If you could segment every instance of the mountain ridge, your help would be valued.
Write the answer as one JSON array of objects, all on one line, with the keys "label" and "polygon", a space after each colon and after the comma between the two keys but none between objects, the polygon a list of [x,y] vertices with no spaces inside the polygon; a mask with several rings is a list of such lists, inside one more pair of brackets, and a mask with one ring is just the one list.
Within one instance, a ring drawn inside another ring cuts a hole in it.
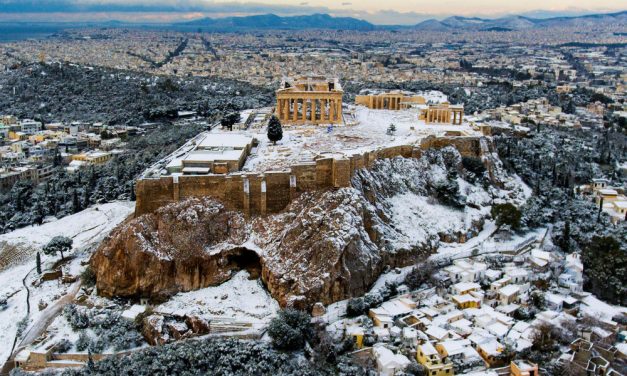
[{"label": "mountain ridge", "polygon": [[182,26],[199,27],[212,29],[284,29],[288,30],[313,29],[364,30],[374,30],[376,26],[366,21],[350,17],[334,17],[327,14],[318,13],[309,15],[283,17],[275,14],[270,13],[260,15],[217,18],[204,18],[176,24],[178,26]]},{"label": "mountain ridge", "polygon": [[452,16],[442,20],[430,19],[426,20],[414,25],[413,29],[429,31],[438,31],[471,30],[477,31],[496,30],[504,31],[515,30],[521,30],[548,27],[558,27],[580,25],[584,22],[589,25],[602,22],[614,21],[627,23],[627,11],[599,14],[593,14],[578,16],[566,16],[546,18],[535,18],[518,15],[507,16],[494,19],[489,19],[474,17]]}]

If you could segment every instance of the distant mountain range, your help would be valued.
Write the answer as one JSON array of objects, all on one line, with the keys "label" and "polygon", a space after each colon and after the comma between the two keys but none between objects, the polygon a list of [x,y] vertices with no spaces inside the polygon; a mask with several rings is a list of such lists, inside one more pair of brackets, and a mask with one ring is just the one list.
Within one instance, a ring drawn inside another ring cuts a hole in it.
[{"label": "distant mountain range", "polygon": [[627,25],[627,10],[617,13],[588,15],[569,17],[535,18],[520,16],[511,16],[494,19],[455,16],[440,20],[431,19],[421,22],[414,26],[375,25],[363,20],[349,17],[333,17],[327,14],[318,14],[298,16],[283,17],[271,14],[237,17],[217,18],[205,18],[187,22],[174,24],[175,29],[189,29],[200,28],[207,31],[230,31],[271,29],[286,30],[321,29],[352,30],[361,30],[411,28],[428,31],[481,30],[505,31],[552,27],[557,27],[591,25],[602,23],[621,23]]},{"label": "distant mountain range", "polygon": [[569,17],[557,17],[540,19],[521,16],[511,16],[494,19],[486,19],[474,17],[470,18],[457,16],[450,17],[440,21],[433,19],[427,20],[415,25],[414,29],[429,31],[479,30],[490,30],[499,31],[520,30],[551,27],[556,27],[579,26],[593,25],[601,23],[621,23],[627,26],[627,10],[622,12],[607,14],[598,14]]},{"label": "distant mountain range", "polygon": [[237,31],[245,29],[251,30],[268,29],[290,30],[313,29],[360,30],[374,30],[376,26],[366,21],[349,17],[333,17],[327,14],[317,14],[298,16],[283,17],[272,14],[259,15],[238,17],[216,18],[205,18],[183,23],[176,24],[177,27],[184,27],[201,28],[204,30]]},{"label": "distant mountain range", "polygon": [[405,30],[409,29],[447,32],[451,31],[472,30],[505,31],[534,29],[548,27],[582,26],[609,23],[627,25],[627,10],[617,13],[588,15],[568,17],[538,18],[519,16],[511,16],[494,19],[455,16],[440,20],[430,19],[414,25],[375,25],[366,21],[349,17],[334,17],[327,14],[318,14],[284,17],[273,14],[219,18],[205,18],[189,21],[173,23],[135,23],[119,21],[81,22],[40,22],[34,21],[12,22],[0,22],[0,41],[45,37],[61,30],[82,27],[140,28],[158,30],[164,29],[188,32],[202,31],[207,32],[236,32],[260,30],[297,30],[320,29],[370,31],[371,30]]}]

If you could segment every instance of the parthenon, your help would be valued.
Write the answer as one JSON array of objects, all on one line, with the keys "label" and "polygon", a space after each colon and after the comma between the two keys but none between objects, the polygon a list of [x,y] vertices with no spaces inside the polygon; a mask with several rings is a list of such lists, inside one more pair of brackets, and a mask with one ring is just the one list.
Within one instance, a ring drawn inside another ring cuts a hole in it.
[{"label": "parthenon", "polygon": [[422,110],[419,119],[424,121],[428,124],[437,123],[450,124],[454,124],[458,125],[462,124],[464,110],[462,105],[451,105],[446,103],[435,105],[430,105],[426,108]]},{"label": "parthenon", "polygon": [[405,92],[398,90],[394,90],[394,91],[371,93],[359,95],[356,96],[355,103],[359,105],[363,105],[371,109],[401,110],[409,107],[414,104],[425,104],[426,102],[424,97],[410,93]]},{"label": "parthenon", "polygon": [[342,111],[342,105],[343,89],[337,78],[331,79],[317,76],[315,77],[299,77],[295,79],[284,79],[276,93],[277,102],[276,109],[276,113],[283,124],[340,124],[343,122]]}]

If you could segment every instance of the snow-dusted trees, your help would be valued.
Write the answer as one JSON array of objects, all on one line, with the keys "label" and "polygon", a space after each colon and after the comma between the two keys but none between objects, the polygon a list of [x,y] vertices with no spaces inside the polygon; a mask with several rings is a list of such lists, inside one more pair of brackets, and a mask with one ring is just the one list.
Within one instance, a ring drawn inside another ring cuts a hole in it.
[{"label": "snow-dusted trees", "polygon": [[155,161],[170,153],[191,137],[203,130],[203,126],[198,123],[183,127],[163,126],[142,137],[132,138],[127,145],[129,153],[115,156],[105,165],[91,166],[71,174],[60,167],[44,182],[37,185],[27,181],[18,181],[8,192],[0,192],[0,233],[2,233],[33,224],[41,224],[46,216],[64,217],[95,204],[99,204],[122,199],[134,199],[133,187],[135,178]]},{"label": "snow-dusted trees", "polygon": [[278,316],[273,318],[268,328],[268,334],[272,339],[272,343],[275,348],[282,350],[297,350],[302,349],[307,339],[311,337],[311,330],[310,325],[311,317],[305,312],[292,309],[287,309],[279,312]]},{"label": "snow-dusted trees", "polygon": [[553,242],[567,252],[581,252],[584,269],[584,288],[613,303],[624,304],[626,299],[625,288],[627,282],[624,277],[627,251],[627,222],[611,224],[606,213],[599,213],[598,206],[579,192],[577,185],[589,183],[592,178],[604,176],[617,176],[614,165],[607,162],[620,155],[622,149],[624,159],[625,147],[618,147],[626,142],[625,135],[615,132],[609,137],[609,130],[571,130],[567,132],[556,129],[549,129],[538,132],[532,132],[529,137],[523,138],[501,136],[496,138],[499,153],[506,167],[520,175],[535,193],[522,208],[521,227],[531,228],[553,223]]},{"label": "snow-dusted trees", "polygon": [[584,269],[589,277],[586,281],[585,287],[596,292],[599,297],[610,301],[617,302],[622,305],[627,304],[627,250],[624,243],[621,250],[621,244],[617,238],[612,236],[594,236],[589,243],[584,248],[582,254],[582,258]]},{"label": "snow-dusted trees", "polygon": [[205,375],[236,376],[259,375],[294,376],[329,376],[334,375],[355,376],[370,375],[364,371],[356,367],[343,363],[338,364],[338,370],[320,368],[297,355],[287,352],[276,351],[263,342],[254,341],[202,339],[202,340],[185,341],[162,346],[148,348],[123,357],[110,357],[93,364],[90,370],[86,367],[81,369],[69,369],[63,372],[64,376],[95,375],[133,375],[137,376],[160,375]]},{"label": "snow-dusted trees", "polygon": [[514,205],[510,203],[506,203],[502,204],[498,204],[492,207],[491,212],[492,215],[495,220],[497,226],[501,227],[505,225],[510,227],[512,229],[517,230],[520,226],[521,217],[521,213],[519,209]]},{"label": "snow-dusted trees", "polygon": [[43,252],[47,255],[55,255],[59,252],[61,256],[61,260],[65,259],[64,258],[64,251],[67,252],[72,248],[73,240],[67,237],[63,236],[56,236],[50,240],[43,248]]},{"label": "snow-dusted trees", "polygon": [[229,128],[227,129],[232,130],[233,126],[241,120],[241,117],[239,112],[233,112],[228,114],[223,117],[222,118],[220,122],[222,127],[225,128]]}]

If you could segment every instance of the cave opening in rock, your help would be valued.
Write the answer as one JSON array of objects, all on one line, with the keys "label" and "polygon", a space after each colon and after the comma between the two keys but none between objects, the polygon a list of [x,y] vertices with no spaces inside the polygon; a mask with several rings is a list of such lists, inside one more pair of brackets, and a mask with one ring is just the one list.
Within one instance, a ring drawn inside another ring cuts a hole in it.
[{"label": "cave opening in rock", "polygon": [[249,274],[251,279],[258,279],[261,275],[261,262],[259,257],[256,252],[246,248],[239,248],[235,250],[227,258],[229,264],[233,270],[246,270]]}]

